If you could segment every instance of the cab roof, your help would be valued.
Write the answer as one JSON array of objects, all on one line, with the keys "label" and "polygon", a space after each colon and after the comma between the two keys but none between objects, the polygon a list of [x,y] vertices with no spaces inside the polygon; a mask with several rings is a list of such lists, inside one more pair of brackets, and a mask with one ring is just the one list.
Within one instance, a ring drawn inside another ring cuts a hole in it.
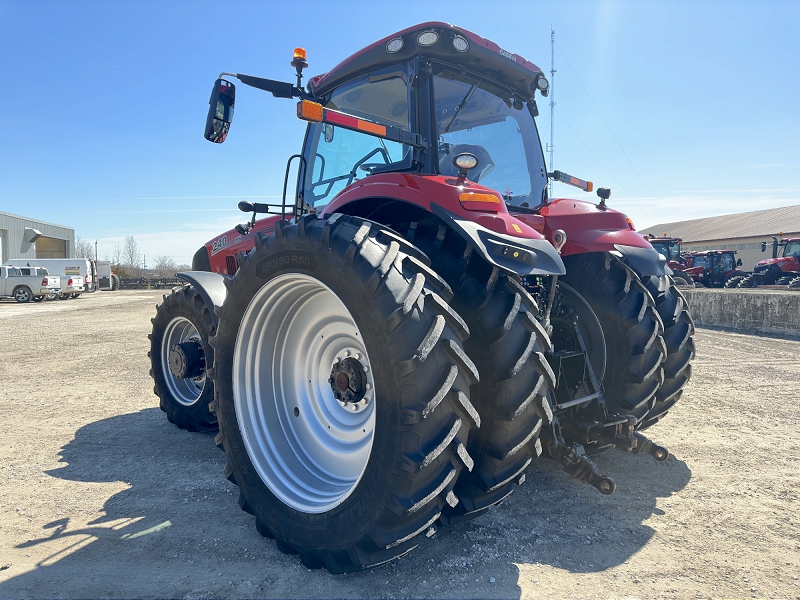
[{"label": "cab roof", "polygon": [[[426,22],[397,32],[382,39],[351,55],[328,72],[310,79],[307,87],[313,96],[323,96],[343,82],[383,66],[406,62],[418,55],[451,63],[456,63],[514,89],[525,100],[532,99],[535,92],[537,79],[544,75],[538,66],[518,55],[505,50],[495,43],[465,29],[442,22]],[[436,33],[438,37],[435,43],[425,46],[418,44],[419,35],[426,32]],[[453,41],[456,36],[460,36],[468,41],[468,48],[463,53],[455,49]],[[388,43],[396,39],[402,40],[402,47],[394,52],[388,52]]]}]

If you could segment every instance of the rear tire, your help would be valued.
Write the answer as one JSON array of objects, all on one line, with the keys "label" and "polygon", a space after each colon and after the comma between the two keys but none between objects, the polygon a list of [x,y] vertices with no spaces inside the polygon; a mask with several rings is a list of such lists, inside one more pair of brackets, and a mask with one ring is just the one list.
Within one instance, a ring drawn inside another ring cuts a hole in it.
[{"label": "rear tire", "polygon": [[[567,273],[562,279],[587,302],[599,323],[602,335],[594,335],[585,329],[588,325],[583,318],[579,322],[595,374],[601,382],[604,397],[610,410],[633,415],[639,423],[654,406],[656,393],[664,380],[662,365],[667,353],[663,337],[663,324],[657,312],[654,300],[636,274],[616,257],[606,253],[591,253],[564,257]],[[601,357],[605,358],[605,366],[599,361]]]},{"label": "rear tire", "polygon": [[674,281],[676,286],[690,288],[694,287],[694,283],[691,277],[685,273],[679,272],[675,272],[673,276]]},{"label": "rear tire", "polygon": [[[198,292],[191,286],[187,284],[173,289],[171,294],[164,295],[162,303],[157,306],[156,316],[151,320],[153,327],[150,336],[150,350],[147,355],[151,360],[150,376],[154,379],[154,393],[160,398],[160,407],[166,414],[169,421],[180,428],[192,431],[213,431],[217,429],[217,420],[208,407],[214,396],[212,379],[206,373],[213,362],[209,339],[215,332],[212,318],[207,307]],[[201,361],[205,368],[194,376],[181,378],[176,376],[169,367],[173,345],[185,344],[186,349],[181,356],[191,355],[195,361]]]},{"label": "rear tire", "polygon": [[120,281],[119,277],[115,274],[111,274],[111,291],[117,291],[120,287]]},{"label": "rear tire", "polygon": [[[741,282],[745,279],[745,276],[741,275],[732,277],[725,282],[724,288],[729,289],[737,288]],[[676,283],[677,285],[677,280]]]},{"label": "rear tire", "polygon": [[691,362],[695,355],[695,345],[693,339],[695,331],[694,322],[688,310],[688,303],[683,295],[669,280],[667,276],[658,277],[652,276],[646,279],[646,286],[655,300],[656,308],[664,326],[663,338],[667,349],[666,359],[663,365],[664,381],[657,391],[655,404],[638,427],[644,429],[651,426],[664,417],[669,409],[681,398],[684,387],[690,378],[692,371]]},{"label": "rear tire", "polygon": [[13,294],[15,299],[19,303],[26,303],[30,302],[33,297],[31,290],[28,287],[22,286],[14,290]]},{"label": "rear tire", "polygon": [[[293,225],[281,220],[272,235],[256,234],[256,248],[248,255],[238,254],[240,268],[231,282],[215,340],[215,409],[220,425],[219,441],[228,457],[227,475],[240,487],[240,507],[255,515],[257,529],[263,535],[275,538],[280,551],[299,554],[304,566],[326,567],[333,573],[351,572],[377,565],[407,553],[417,545],[419,534],[431,535],[445,506],[458,504],[453,490],[460,473],[474,464],[465,447],[471,430],[479,425],[479,415],[469,402],[470,384],[477,383],[478,373],[461,346],[469,333],[462,320],[441,297],[450,290],[427,265],[413,256],[418,251],[387,229],[361,219],[336,214],[325,220],[309,214]],[[334,397],[333,385],[338,390],[356,389],[363,397],[358,410]],[[352,371],[337,370],[346,350],[354,362]]]},{"label": "rear tire", "polygon": [[752,288],[756,286],[753,275],[752,274],[744,277],[739,283],[737,287],[741,289],[742,288]]},{"label": "rear tire", "polygon": [[444,524],[462,522],[479,516],[511,494],[513,484],[522,484],[527,466],[541,454],[540,430],[551,423],[552,412],[548,396],[554,385],[554,376],[544,356],[550,345],[550,338],[537,320],[539,310],[536,302],[513,275],[503,273],[470,251],[457,235],[419,225],[416,229],[415,243],[432,258],[434,269],[444,277],[455,293],[451,304],[469,326],[471,334],[464,347],[478,368],[481,381],[472,388],[472,400],[480,415],[481,427],[471,435],[467,448],[476,463],[472,471],[461,476],[455,490],[460,502],[456,507],[445,507],[442,518]]},{"label": "rear tire", "polygon": [[776,281],[774,285],[788,285],[794,278],[794,276],[783,276],[779,278]]}]

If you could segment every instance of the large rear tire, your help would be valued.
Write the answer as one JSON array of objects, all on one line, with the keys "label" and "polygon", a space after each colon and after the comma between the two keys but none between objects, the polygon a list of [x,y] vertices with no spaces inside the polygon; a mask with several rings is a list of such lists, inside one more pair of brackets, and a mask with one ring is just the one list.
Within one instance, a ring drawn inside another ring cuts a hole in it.
[{"label": "large rear tire", "polygon": [[639,424],[654,406],[656,393],[664,381],[662,364],[666,356],[666,347],[663,338],[663,324],[657,312],[654,300],[636,274],[616,257],[606,253],[591,253],[564,257],[567,274],[561,278],[580,297],[569,303],[575,304],[580,317],[579,324],[595,374],[601,382],[606,403],[611,410],[633,415]]},{"label": "large rear tire", "polygon": [[465,447],[471,430],[479,425],[479,415],[469,402],[470,385],[478,382],[478,373],[461,346],[469,334],[464,322],[444,301],[451,291],[418,256],[418,251],[383,227],[358,218],[334,215],[325,221],[308,214],[293,225],[281,220],[272,235],[256,234],[256,248],[247,256],[239,254],[240,269],[231,281],[215,342],[215,409],[220,425],[219,441],[228,458],[227,474],[240,488],[240,507],[254,514],[261,535],[275,538],[280,551],[299,554],[306,567],[326,567],[333,573],[357,571],[399,557],[417,546],[419,534],[432,534],[444,507],[459,504],[453,490],[460,473],[474,464]]},{"label": "large rear tire", "polygon": [[751,274],[746,276],[738,283],[737,288],[751,288],[756,287],[755,277]]},{"label": "large rear tire", "polygon": [[191,431],[213,431],[217,429],[217,420],[210,410],[209,405],[213,400],[213,382],[206,372],[212,363],[212,351],[209,345],[209,339],[215,332],[212,318],[201,296],[192,286],[186,284],[172,290],[171,294],[163,296],[163,302],[157,306],[157,314],[151,321],[153,325],[148,356],[151,360],[150,374],[154,381],[154,393],[160,398],[160,407],[166,414],[169,421],[179,427]]},{"label": "large rear tire", "polygon": [[[746,278],[742,275],[740,275],[729,278],[724,284],[724,288],[729,289],[737,288],[741,282]],[[677,286],[677,279],[675,282]]]},{"label": "large rear tire", "polygon": [[672,284],[667,276],[658,277],[652,276],[647,279],[646,287],[655,300],[657,311],[662,320],[664,329],[663,336],[667,351],[666,359],[663,365],[664,381],[656,393],[656,400],[650,411],[639,425],[639,429],[644,429],[654,424],[666,415],[667,411],[681,398],[684,387],[692,375],[691,362],[695,355],[695,346],[693,338],[695,331],[694,322],[689,312],[686,299],[677,287]]},{"label": "large rear tire", "polygon": [[461,476],[454,490],[461,503],[454,507],[446,507],[441,519],[446,524],[461,522],[477,517],[512,493],[512,484],[522,484],[527,466],[543,452],[539,436],[543,427],[551,424],[552,412],[548,395],[554,384],[554,375],[544,355],[550,345],[549,337],[537,319],[539,310],[535,301],[522,286],[516,276],[502,272],[471,251],[456,234],[447,235],[447,230],[419,225],[415,229],[415,243],[432,258],[434,268],[456,292],[451,304],[469,326],[471,334],[464,347],[478,368],[481,381],[472,388],[472,400],[481,417],[481,427],[471,435],[467,448],[476,463],[472,471]]}]

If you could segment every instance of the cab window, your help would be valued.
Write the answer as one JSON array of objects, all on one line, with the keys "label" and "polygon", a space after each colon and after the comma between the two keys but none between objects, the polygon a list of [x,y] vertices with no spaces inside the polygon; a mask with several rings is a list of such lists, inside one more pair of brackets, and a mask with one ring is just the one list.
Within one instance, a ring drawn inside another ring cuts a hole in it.
[{"label": "cab window", "polygon": [[[306,208],[322,209],[339,193],[349,185],[375,172],[409,169],[411,162],[410,147],[400,143],[382,139],[368,134],[341,128],[329,124],[315,123],[310,126],[305,149],[307,166],[303,188],[303,202]],[[324,106],[366,120],[407,130],[411,128],[410,95],[407,75],[395,66],[392,71],[377,72],[344,85],[333,92],[328,100],[323,102]]]}]

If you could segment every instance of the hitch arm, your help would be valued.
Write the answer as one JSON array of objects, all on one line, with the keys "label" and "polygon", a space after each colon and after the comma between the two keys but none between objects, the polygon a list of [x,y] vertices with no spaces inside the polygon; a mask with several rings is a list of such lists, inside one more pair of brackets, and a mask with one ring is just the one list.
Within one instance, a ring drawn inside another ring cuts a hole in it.
[{"label": "hitch arm", "polygon": [[548,454],[563,466],[563,470],[572,477],[584,483],[588,483],[605,495],[612,495],[616,489],[616,485],[612,478],[600,474],[597,470],[596,464],[586,457],[583,446],[579,444],[567,445],[559,441],[550,441],[547,445]]}]

